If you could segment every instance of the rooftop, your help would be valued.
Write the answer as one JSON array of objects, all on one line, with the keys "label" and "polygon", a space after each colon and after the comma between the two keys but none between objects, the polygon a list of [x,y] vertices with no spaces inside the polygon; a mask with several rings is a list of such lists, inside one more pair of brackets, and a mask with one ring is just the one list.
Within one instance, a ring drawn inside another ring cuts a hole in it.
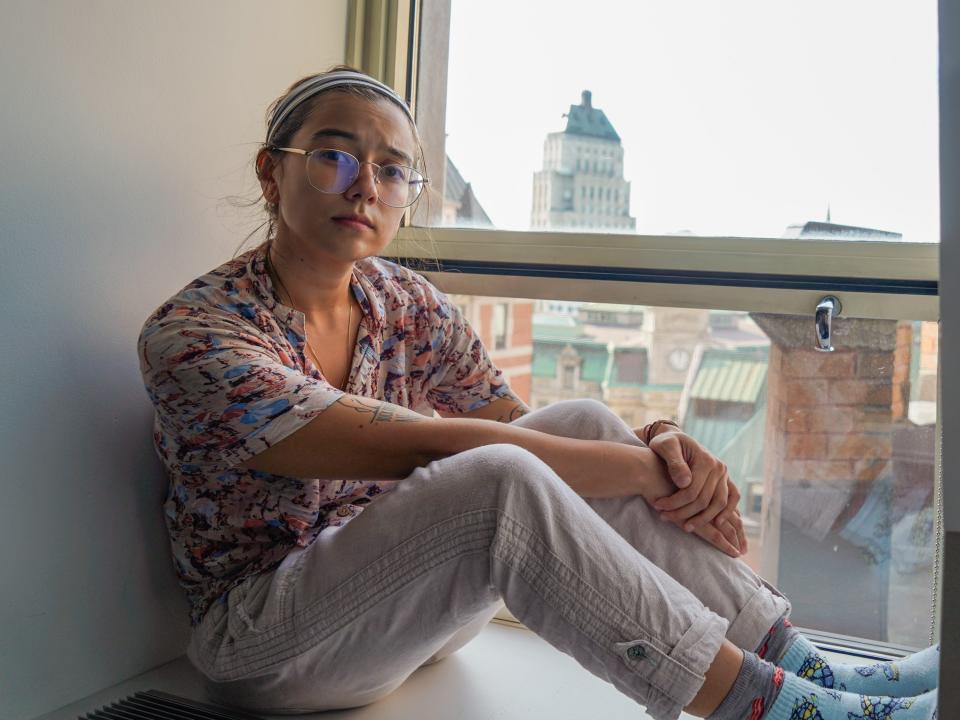
[{"label": "rooftop", "polygon": [[783,234],[783,238],[801,238],[818,239],[841,238],[852,239],[896,241],[902,239],[902,234],[893,232],[855,226],[842,225],[830,222],[816,221],[810,221],[800,224],[790,225]]},{"label": "rooftop", "polygon": [[571,105],[569,111],[566,115],[567,119],[567,124],[564,132],[568,134],[592,137],[613,141],[619,144],[621,139],[602,110],[592,107],[592,93],[588,90],[583,90],[581,104],[577,105]]}]

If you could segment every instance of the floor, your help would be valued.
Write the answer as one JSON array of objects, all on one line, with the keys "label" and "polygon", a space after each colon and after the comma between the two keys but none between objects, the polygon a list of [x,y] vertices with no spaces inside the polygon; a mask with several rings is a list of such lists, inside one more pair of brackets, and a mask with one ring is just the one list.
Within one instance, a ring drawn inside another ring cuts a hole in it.
[{"label": "floor", "polygon": [[[572,658],[555,650],[536,635],[525,628],[493,622],[474,641],[444,661],[417,671],[393,694],[372,705],[352,710],[297,716],[327,720],[375,720],[416,718],[423,720],[528,720],[532,718],[549,718],[553,720],[582,720],[586,718],[649,718],[643,710],[608,684],[584,671]],[[182,657],[172,662],[35,720],[72,720],[141,690],[155,689],[208,703],[200,677]],[[844,660],[842,655],[825,651],[828,659]],[[682,720],[689,720],[693,717],[683,713]]]}]

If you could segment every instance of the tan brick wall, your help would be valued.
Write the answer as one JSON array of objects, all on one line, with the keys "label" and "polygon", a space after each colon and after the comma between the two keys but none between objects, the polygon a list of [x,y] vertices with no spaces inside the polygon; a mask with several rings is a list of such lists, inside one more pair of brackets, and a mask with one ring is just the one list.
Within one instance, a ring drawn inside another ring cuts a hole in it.
[{"label": "tan brick wall", "polygon": [[509,384],[512,390],[519,398],[529,405],[530,401],[532,382],[532,377],[530,373],[524,373],[526,374],[510,377]]},{"label": "tan brick wall", "polygon": [[496,366],[502,370],[506,371],[506,369],[530,365],[532,360],[532,351],[521,355],[512,355],[504,357],[499,357],[509,351],[509,346],[505,351],[495,352],[491,352],[491,358]]},{"label": "tan brick wall", "polygon": [[493,307],[491,303],[481,302],[478,309],[479,323],[477,330],[483,344],[488,350],[492,350],[493,346],[493,329],[492,325]]},{"label": "tan brick wall", "polygon": [[902,322],[897,326],[896,344],[893,361],[892,396],[892,415],[894,420],[902,419],[907,417],[910,398],[910,370],[913,333],[912,324],[907,322]]},{"label": "tan brick wall", "polygon": [[509,345],[513,347],[520,347],[532,344],[532,325],[534,305],[531,301],[530,302],[515,303],[510,306],[513,325]]},{"label": "tan brick wall", "polygon": [[[775,579],[779,553],[779,524],[782,516],[802,528],[813,516],[835,525],[855,513],[866,494],[866,487],[892,464],[894,423],[906,416],[909,400],[909,375],[912,332],[911,323],[871,323],[849,320],[838,328],[843,335],[833,343],[840,349],[828,354],[812,349],[813,335],[800,318],[767,315],[757,319],[772,340],[768,381],[768,407],[764,468],[765,505],[762,514],[761,541],[763,545],[762,572]],[[793,499],[806,486],[827,485],[834,491],[828,507],[781,507],[785,489]]]}]

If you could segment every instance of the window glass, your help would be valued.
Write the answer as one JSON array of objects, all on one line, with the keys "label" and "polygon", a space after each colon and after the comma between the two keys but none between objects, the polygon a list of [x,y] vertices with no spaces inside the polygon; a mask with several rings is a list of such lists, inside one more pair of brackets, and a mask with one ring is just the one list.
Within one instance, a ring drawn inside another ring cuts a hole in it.
[{"label": "window glass", "polygon": [[504,349],[507,345],[508,306],[503,303],[498,303],[494,306],[493,313],[493,331],[494,349],[499,350]]},{"label": "window glass", "polygon": [[[917,647],[928,645],[935,522],[934,488],[938,328],[935,322],[833,319],[833,353],[816,352],[812,319],[807,316],[588,303],[516,300],[504,305],[514,326],[506,346],[490,352],[516,393],[534,409],[569,398],[592,398],[603,402],[634,428],[660,418],[672,419],[726,464],[741,494],[740,507],[751,547],[744,560],[792,599],[794,623],[808,628]],[[482,307],[499,299],[457,295],[457,302]],[[480,337],[488,337],[487,314],[481,311]]]},{"label": "window glass", "polygon": [[[434,148],[431,188],[442,192],[443,212],[434,212],[427,222],[438,225],[628,233],[891,240],[934,242],[939,241],[937,63],[937,3],[933,0],[897,3],[817,0],[801,3],[744,0],[736,3],[597,0],[587,5],[549,1],[452,0],[448,68],[434,68],[429,57],[421,57],[421,84],[441,83],[446,87],[445,128],[423,139]],[[446,166],[442,185],[435,176],[441,162]],[[421,112],[442,112],[427,102]]]}]

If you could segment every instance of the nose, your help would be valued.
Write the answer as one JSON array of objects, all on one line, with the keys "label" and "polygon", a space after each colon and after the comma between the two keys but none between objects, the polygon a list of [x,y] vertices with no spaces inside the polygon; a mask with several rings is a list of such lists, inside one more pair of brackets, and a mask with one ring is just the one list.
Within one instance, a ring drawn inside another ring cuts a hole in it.
[{"label": "nose", "polygon": [[374,163],[370,162],[361,162],[357,177],[354,182],[346,191],[347,198],[351,200],[361,200],[368,204],[373,204],[377,202],[378,194],[376,183],[376,174],[378,170],[378,166]]}]

